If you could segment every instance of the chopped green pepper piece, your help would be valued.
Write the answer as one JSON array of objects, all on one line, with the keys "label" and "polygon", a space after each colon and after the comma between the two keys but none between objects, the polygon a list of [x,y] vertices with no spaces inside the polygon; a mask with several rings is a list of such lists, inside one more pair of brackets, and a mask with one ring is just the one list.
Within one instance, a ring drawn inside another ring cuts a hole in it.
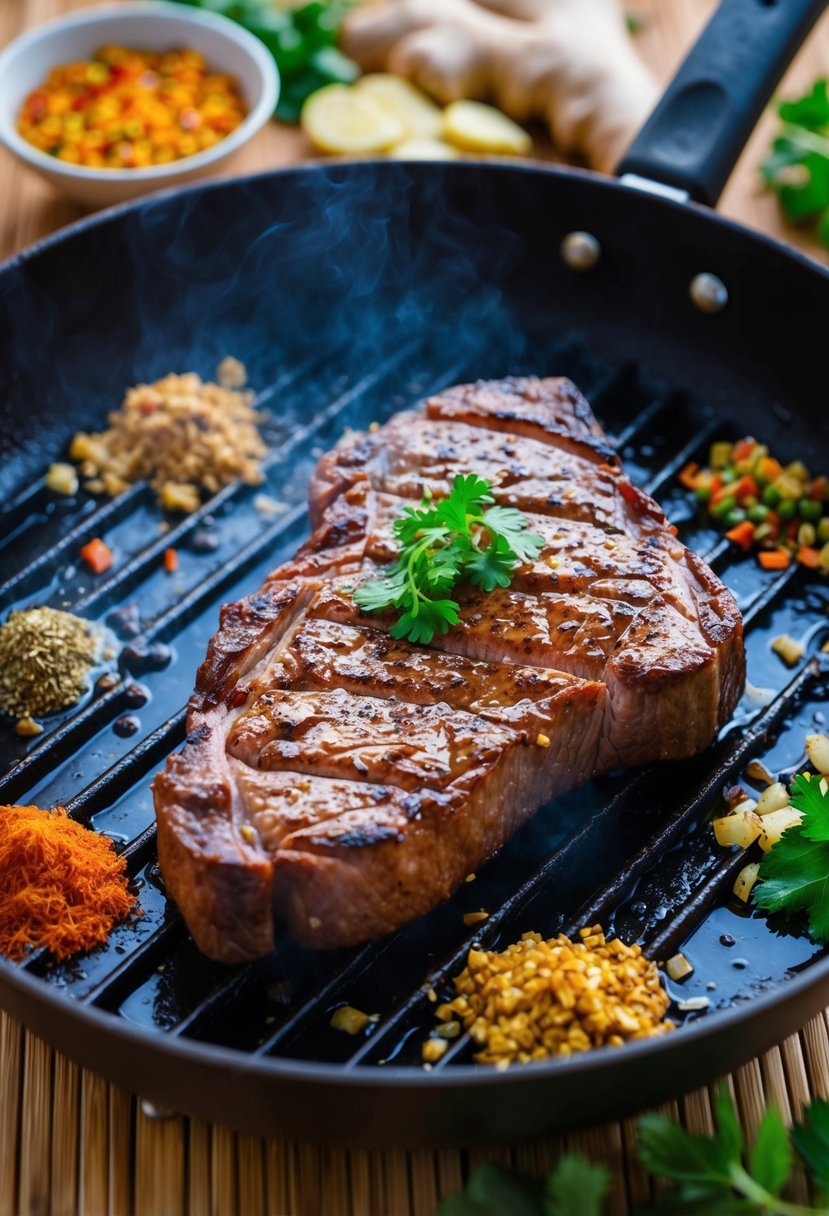
[{"label": "chopped green pepper piece", "polygon": [[746,512],[741,506],[736,506],[725,514],[722,518],[727,527],[731,528],[742,522],[746,519]]},{"label": "chopped green pepper piece", "polygon": [[806,498],[801,498],[798,503],[798,512],[801,519],[814,522],[820,519],[822,514],[822,503]]},{"label": "chopped green pepper piece", "polygon": [[737,508],[737,499],[733,496],[727,496],[711,506],[710,510],[711,514],[720,519],[724,519],[728,513]]}]

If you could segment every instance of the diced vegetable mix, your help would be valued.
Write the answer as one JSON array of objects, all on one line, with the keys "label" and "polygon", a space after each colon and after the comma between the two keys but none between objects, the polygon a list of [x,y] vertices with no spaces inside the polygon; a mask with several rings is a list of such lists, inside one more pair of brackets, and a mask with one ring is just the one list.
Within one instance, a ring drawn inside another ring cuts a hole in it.
[{"label": "diced vegetable mix", "polygon": [[80,556],[94,574],[99,574],[103,573],[112,567],[114,559],[113,551],[99,538],[95,538],[81,548]]},{"label": "diced vegetable mix", "polygon": [[692,491],[712,522],[723,531],[728,539],[747,552],[756,551],[759,564],[766,570],[784,570],[795,560],[804,566],[824,574],[829,573],[829,477],[813,476],[801,461],[794,461],[785,466],[770,454],[768,447],[747,436],[734,443],[717,441],[711,445],[708,467],[689,462],[679,475],[680,484]]},{"label": "diced vegetable mix", "polygon": [[109,44],[97,49],[91,61],[80,61],[54,67],[42,85],[27,96],[18,119],[19,133],[36,148],[64,162],[93,168],[136,169],[172,162],[204,150],[221,141],[245,120],[246,110],[234,78],[211,70],[197,51],[182,49],[152,53]]},{"label": "diced vegetable mix", "polygon": [[276,116],[286,122],[297,122],[302,106],[310,95],[326,85],[334,83],[345,84],[353,81],[360,75],[357,65],[338,50],[336,44],[342,18],[356,0],[318,0],[295,7],[277,4],[272,0],[178,0],[183,3],[228,17],[241,25],[260,40],[272,54],[280,73],[281,84]]}]

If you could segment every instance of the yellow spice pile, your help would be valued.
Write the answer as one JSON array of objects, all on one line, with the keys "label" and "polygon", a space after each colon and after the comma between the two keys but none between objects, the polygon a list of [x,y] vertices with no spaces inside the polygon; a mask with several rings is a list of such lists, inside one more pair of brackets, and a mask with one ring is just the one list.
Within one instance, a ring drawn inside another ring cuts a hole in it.
[{"label": "yellow spice pile", "polygon": [[33,734],[41,732],[30,720],[34,717],[53,713],[75,704],[86,689],[89,673],[98,661],[101,648],[101,637],[88,622],[69,613],[46,606],[10,612],[6,622],[0,626],[0,711],[29,723],[29,729],[18,729],[20,734]]},{"label": "yellow spice pile", "polygon": [[674,1027],[664,1017],[670,1001],[660,982],[656,965],[644,957],[638,944],[629,946],[616,939],[607,943],[600,926],[580,930],[580,943],[563,936],[544,941],[538,933],[526,934],[502,953],[470,950],[467,967],[455,980],[456,999],[437,1008],[437,1017],[446,1025],[457,1019],[481,1047],[474,1059],[503,1068],[514,1062],[524,1063],[607,1045],[620,1045],[631,1039],[660,1034]]},{"label": "yellow spice pile", "polygon": [[79,464],[89,490],[116,496],[137,480],[149,479],[163,508],[191,512],[199,507],[201,489],[214,494],[221,486],[241,479],[251,485],[262,482],[260,463],[266,449],[256,426],[259,420],[249,392],[237,391],[244,382],[244,368],[237,360],[226,359],[219,369],[220,383],[203,382],[197,374],[169,375],[151,385],[139,385],[128,390],[121,408],[109,415],[109,428],[98,434],[77,433],[70,446],[70,457]]}]

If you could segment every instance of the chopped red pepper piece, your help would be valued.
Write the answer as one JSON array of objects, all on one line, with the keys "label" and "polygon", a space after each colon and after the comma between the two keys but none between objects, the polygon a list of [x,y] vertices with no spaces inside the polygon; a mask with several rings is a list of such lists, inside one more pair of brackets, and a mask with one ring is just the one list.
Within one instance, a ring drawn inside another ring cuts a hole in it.
[{"label": "chopped red pepper piece", "polygon": [[752,496],[757,497],[760,491],[756,481],[751,475],[744,475],[734,484],[729,487],[730,493],[737,499],[738,503],[747,497]]},{"label": "chopped red pepper piece", "polygon": [[791,564],[792,556],[790,552],[786,549],[778,548],[778,549],[767,551],[761,551],[758,555],[758,562],[763,569],[770,570],[784,570]]},{"label": "chopped red pepper piece", "polygon": [[680,483],[685,487],[692,490],[696,488],[697,480],[700,470],[699,465],[693,462],[691,462],[682,469],[678,476]]},{"label": "chopped red pepper piece", "polygon": [[179,561],[177,551],[173,548],[167,548],[164,553],[163,563],[165,572],[169,574],[175,573],[179,567]]},{"label": "chopped red pepper piece", "polygon": [[113,565],[114,557],[112,550],[99,538],[95,538],[79,550],[81,557],[95,574],[103,573]]},{"label": "chopped red pepper piece", "polygon": [[755,529],[755,525],[749,521],[743,521],[738,524],[725,533],[726,538],[737,544],[747,552],[751,549],[753,541]]},{"label": "chopped red pepper piece", "polygon": [[815,569],[819,568],[820,560],[820,551],[812,546],[803,545],[798,549],[797,556],[797,562],[810,569]]},{"label": "chopped red pepper piece", "polygon": [[750,456],[757,445],[757,441],[749,436],[736,442],[733,447],[732,452],[732,461],[735,462],[745,459]]}]

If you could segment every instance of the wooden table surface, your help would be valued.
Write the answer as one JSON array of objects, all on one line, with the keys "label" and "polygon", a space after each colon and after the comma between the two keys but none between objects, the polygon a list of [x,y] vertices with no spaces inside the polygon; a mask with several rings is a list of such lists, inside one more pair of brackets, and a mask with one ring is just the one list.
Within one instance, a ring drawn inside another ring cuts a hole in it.
[{"label": "wooden table surface", "polygon": [[[208,1216],[299,1216],[432,1216],[441,1196],[459,1189],[468,1168],[487,1158],[535,1172],[546,1168],[566,1144],[610,1164],[614,1179],[610,1211],[616,1216],[635,1211],[648,1197],[648,1187],[632,1151],[633,1123],[609,1125],[563,1139],[471,1150],[357,1152],[260,1139],[186,1119],[158,1121],[148,1117],[137,1100],[70,1063],[0,1013],[0,1216]],[[751,1135],[766,1103],[774,1103],[787,1119],[796,1118],[811,1095],[829,1096],[829,1020],[822,1014],[798,1034],[729,1077],[744,1127]],[[79,217],[83,212],[0,152],[0,258]],[[765,116],[741,159],[721,202],[722,212],[791,243],[825,263],[827,255],[807,233],[785,227],[773,199],[760,189],[756,168],[775,124],[772,115]],[[712,0],[632,0],[629,7],[646,18],[647,26],[637,37],[643,55],[662,79],[668,78],[714,5]],[[234,172],[253,171],[305,159],[311,153],[299,131],[270,124],[234,164]],[[64,12],[85,6],[82,0],[1,0],[0,46],[26,28]],[[780,90],[791,93],[829,70],[829,16],[806,44]],[[693,1131],[711,1127],[710,1092],[701,1089],[669,1108]]]}]

